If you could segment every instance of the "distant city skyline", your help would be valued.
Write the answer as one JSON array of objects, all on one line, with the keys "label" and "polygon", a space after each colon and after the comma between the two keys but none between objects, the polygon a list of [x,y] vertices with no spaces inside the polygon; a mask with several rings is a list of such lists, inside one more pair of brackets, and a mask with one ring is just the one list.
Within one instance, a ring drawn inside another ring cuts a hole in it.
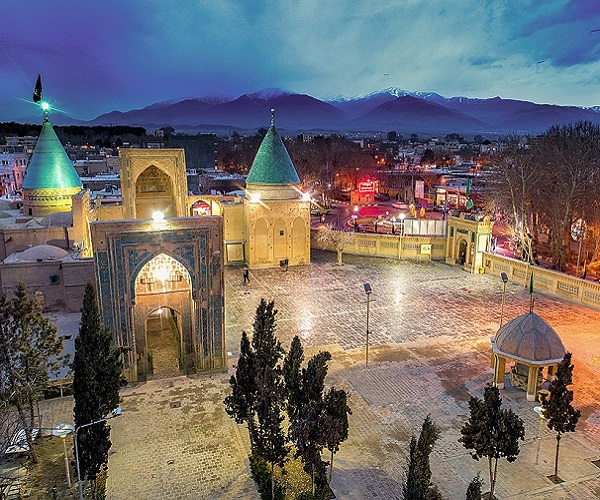
[{"label": "distant city skyline", "polygon": [[500,2],[477,0],[338,1],[221,0],[215,3],[202,0],[172,3],[153,0],[122,2],[10,0],[2,7],[4,21],[0,36],[0,120],[18,120],[40,115],[30,100],[38,73],[42,75],[45,97],[57,109],[74,118],[89,119],[106,112],[139,108],[164,100],[211,95],[237,96],[270,87],[275,87],[320,98],[363,95],[393,86],[410,91],[435,92],[444,96],[495,97],[561,105],[600,106],[600,4],[583,0],[563,0]]}]

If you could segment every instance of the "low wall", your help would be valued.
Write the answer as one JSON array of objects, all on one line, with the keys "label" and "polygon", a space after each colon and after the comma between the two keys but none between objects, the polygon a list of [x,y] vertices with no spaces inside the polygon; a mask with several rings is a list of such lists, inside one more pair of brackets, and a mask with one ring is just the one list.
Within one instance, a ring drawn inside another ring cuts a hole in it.
[{"label": "low wall", "polygon": [[[444,261],[446,253],[446,236],[405,236],[368,233],[353,233],[348,233],[350,241],[344,248],[343,254],[363,255],[377,257],[396,258],[418,260],[431,260]],[[311,247],[323,250],[336,251],[332,243],[322,244],[316,241],[317,229],[311,228]],[[430,253],[426,252],[430,245]]]},{"label": "low wall", "polygon": [[531,271],[533,271],[534,292],[536,290],[600,309],[600,283],[585,280],[562,273],[537,266],[531,266],[521,261],[494,254],[484,253],[483,260],[484,272],[499,276],[504,271],[510,280],[528,286],[530,282]]}]

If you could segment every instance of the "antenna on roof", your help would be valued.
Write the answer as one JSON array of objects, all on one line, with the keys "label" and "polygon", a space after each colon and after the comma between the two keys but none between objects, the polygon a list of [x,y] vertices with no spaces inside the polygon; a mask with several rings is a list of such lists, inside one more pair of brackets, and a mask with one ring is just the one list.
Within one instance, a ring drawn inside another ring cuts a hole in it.
[{"label": "antenna on roof", "polygon": [[274,120],[275,110],[273,107],[271,110],[271,126],[274,126]]}]

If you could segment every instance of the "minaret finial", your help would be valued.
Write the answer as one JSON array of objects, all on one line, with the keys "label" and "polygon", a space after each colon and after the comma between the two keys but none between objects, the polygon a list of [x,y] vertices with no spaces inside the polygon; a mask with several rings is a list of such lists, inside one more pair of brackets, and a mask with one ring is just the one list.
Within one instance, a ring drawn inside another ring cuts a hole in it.
[{"label": "minaret finial", "polygon": [[271,126],[274,126],[274,122],[275,110],[273,107],[271,110]]}]

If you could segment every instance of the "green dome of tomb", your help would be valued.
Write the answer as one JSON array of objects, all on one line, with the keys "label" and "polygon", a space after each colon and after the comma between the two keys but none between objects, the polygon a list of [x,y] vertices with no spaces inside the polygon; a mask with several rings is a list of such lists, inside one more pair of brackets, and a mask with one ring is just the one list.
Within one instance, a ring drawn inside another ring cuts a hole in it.
[{"label": "green dome of tomb", "polygon": [[23,182],[23,189],[29,190],[42,189],[57,189],[83,187],[81,181],[71,162],[50,123],[45,121],[38,139],[29,165],[27,169],[25,178]]},{"label": "green dome of tomb", "polygon": [[247,184],[299,184],[300,180],[294,166],[281,138],[273,125],[271,125],[262,141],[251,167],[247,179]]}]

